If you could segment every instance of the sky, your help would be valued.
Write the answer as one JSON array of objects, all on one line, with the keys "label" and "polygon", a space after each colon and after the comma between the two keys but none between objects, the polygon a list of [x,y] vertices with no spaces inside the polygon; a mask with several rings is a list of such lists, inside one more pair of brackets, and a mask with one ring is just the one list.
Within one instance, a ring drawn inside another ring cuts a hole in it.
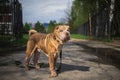
[{"label": "sky", "polygon": [[49,23],[50,20],[57,20],[55,21],[60,22],[61,18],[65,18],[66,14],[65,11],[69,9],[71,7],[72,3],[73,0],[20,0],[18,1],[22,4],[23,14],[23,23],[28,22],[34,23],[38,21],[40,21],[42,23]]}]

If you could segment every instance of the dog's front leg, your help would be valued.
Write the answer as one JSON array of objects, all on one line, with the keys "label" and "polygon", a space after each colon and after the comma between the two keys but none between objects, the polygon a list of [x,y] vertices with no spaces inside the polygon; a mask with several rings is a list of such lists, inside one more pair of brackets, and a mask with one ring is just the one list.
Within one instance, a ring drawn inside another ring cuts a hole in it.
[{"label": "dog's front leg", "polygon": [[51,53],[49,55],[49,66],[51,74],[51,77],[56,77],[57,75],[56,71],[55,70],[55,60],[54,55],[55,54]]}]

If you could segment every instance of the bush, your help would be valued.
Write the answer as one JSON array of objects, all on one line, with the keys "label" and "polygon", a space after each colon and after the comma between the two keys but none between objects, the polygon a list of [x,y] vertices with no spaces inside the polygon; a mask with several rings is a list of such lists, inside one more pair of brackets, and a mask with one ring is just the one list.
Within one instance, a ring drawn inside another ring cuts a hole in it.
[{"label": "bush", "polygon": [[22,39],[14,39],[9,36],[10,37],[7,36],[3,39],[0,38],[0,43],[1,41],[0,48],[0,49],[7,48],[17,47],[21,46],[26,45],[28,39],[28,35],[24,35]]}]

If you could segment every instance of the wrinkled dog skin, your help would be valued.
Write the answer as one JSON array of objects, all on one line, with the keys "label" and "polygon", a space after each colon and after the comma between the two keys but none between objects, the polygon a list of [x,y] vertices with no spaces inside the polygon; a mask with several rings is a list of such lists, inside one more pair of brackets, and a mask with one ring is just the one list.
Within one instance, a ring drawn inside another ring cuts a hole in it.
[{"label": "wrinkled dog skin", "polygon": [[29,33],[29,39],[27,43],[27,46],[25,60],[25,68],[28,69],[29,69],[29,63],[32,55],[34,55],[34,59],[33,60],[35,67],[35,68],[39,69],[41,67],[38,64],[39,53],[37,53],[37,51],[41,52],[42,51],[48,56],[49,62],[49,66],[51,74],[52,77],[56,77],[57,75],[56,71],[55,70],[55,64],[60,51],[62,50],[63,44],[67,42],[70,38],[69,26],[65,25],[60,25],[56,26],[53,32],[53,33],[46,34],[40,33],[38,33],[38,32],[34,30],[30,30]]}]

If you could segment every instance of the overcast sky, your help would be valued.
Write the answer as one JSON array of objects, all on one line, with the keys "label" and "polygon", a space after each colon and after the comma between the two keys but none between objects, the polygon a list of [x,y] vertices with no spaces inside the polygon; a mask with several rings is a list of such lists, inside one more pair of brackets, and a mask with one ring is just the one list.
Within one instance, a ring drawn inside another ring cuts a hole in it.
[{"label": "overcast sky", "polygon": [[23,20],[24,24],[26,22],[31,22],[33,23],[39,21],[43,23],[48,22],[51,20],[57,20],[55,21],[59,22],[61,18],[64,18],[66,14],[65,13],[66,9],[67,11],[68,9],[72,4],[72,1],[74,0],[19,0],[20,3],[22,3],[23,13]]}]

